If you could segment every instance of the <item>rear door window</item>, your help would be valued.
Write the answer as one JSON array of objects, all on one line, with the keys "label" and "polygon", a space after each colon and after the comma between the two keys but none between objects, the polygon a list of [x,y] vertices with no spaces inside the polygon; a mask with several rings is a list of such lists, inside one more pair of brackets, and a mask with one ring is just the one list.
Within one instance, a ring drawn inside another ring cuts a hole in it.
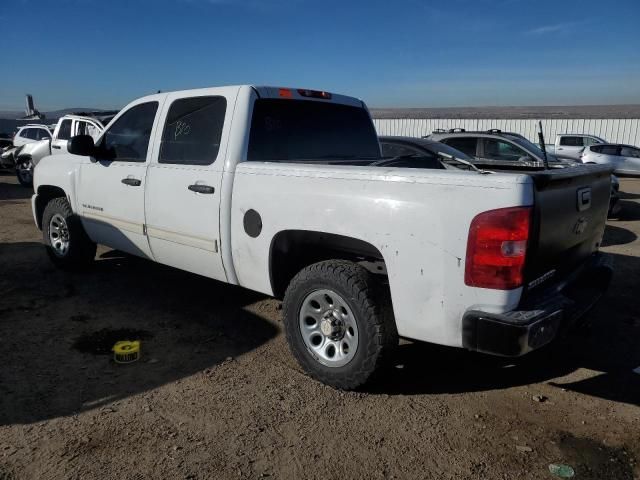
[{"label": "rear door window", "polygon": [[316,160],[320,162],[332,159],[376,159],[381,157],[377,134],[368,113],[364,108],[340,104],[315,101],[275,99],[258,99],[255,103],[252,118],[247,157],[248,161],[279,161]]},{"label": "rear door window", "polygon": [[443,140],[442,142],[472,157],[476,157],[477,149],[477,139],[474,137],[456,137]]},{"label": "rear door window", "polygon": [[225,97],[217,96],[208,96],[179,99],[173,102],[168,112],[162,138],[158,163],[196,165],[209,165],[215,162],[218,155],[225,117],[227,103]]},{"label": "rear door window", "polygon": [[600,153],[607,155],[613,155],[615,156],[619,155],[620,148],[616,146],[610,145],[605,145],[599,148],[601,148]]}]

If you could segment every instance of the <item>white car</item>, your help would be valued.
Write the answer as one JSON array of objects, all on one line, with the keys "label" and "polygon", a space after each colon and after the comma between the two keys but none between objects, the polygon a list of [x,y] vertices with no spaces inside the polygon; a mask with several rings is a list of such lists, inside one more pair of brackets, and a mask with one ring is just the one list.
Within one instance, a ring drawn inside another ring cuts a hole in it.
[{"label": "white car", "polygon": [[613,167],[616,174],[623,175],[640,175],[640,148],[633,146],[621,144],[600,144],[587,147],[583,151],[581,159],[583,163],[607,164]]},{"label": "white car", "polygon": [[51,139],[52,135],[50,130],[46,125],[36,124],[29,124],[19,128],[13,139],[13,147],[19,147],[31,143],[47,139]]},{"label": "white car", "polygon": [[518,356],[543,346],[572,325],[606,291],[611,275],[610,261],[597,251],[604,232],[610,192],[610,168],[594,165],[522,174],[411,167],[412,158],[383,158],[373,122],[364,103],[359,99],[315,90],[276,87],[234,86],[162,93],[145,97],[128,104],[112,121],[95,144],[91,137],[80,135],[69,140],[69,155],[46,156],[35,168],[33,215],[51,260],[61,268],[87,268],[95,259],[96,243],[194,273],[285,299],[283,305],[285,332],[293,355],[311,376],[337,388],[352,389],[366,382],[401,337],[501,355]]},{"label": "white car", "polygon": [[56,125],[52,136],[40,141],[35,141],[31,143],[24,145],[14,153],[14,158],[16,173],[19,183],[24,186],[31,187],[33,180],[33,169],[44,156],[53,155],[64,154],[68,153],[67,146],[68,141],[72,136],[81,135],[90,135],[95,141],[104,129],[103,123],[96,118],[69,114],[61,117]]}]

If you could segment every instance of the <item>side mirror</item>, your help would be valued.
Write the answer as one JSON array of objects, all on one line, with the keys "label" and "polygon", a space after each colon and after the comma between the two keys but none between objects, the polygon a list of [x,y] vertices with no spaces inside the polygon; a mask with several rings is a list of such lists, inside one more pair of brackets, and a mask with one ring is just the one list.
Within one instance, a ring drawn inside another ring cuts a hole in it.
[{"label": "side mirror", "polygon": [[94,142],[92,137],[88,135],[77,135],[68,140],[67,149],[69,153],[76,155],[85,156],[89,156],[93,155],[95,151],[95,147]]}]

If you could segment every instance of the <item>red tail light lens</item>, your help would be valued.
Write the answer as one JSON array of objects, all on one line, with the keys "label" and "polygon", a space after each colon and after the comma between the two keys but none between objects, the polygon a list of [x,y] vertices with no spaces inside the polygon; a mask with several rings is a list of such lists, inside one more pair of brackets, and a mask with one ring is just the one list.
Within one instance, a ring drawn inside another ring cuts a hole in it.
[{"label": "red tail light lens", "polygon": [[469,286],[494,289],[507,290],[520,287],[523,283],[523,273],[530,228],[532,211],[531,207],[514,207],[488,211],[478,215],[472,220],[468,239],[465,272],[465,284]]}]

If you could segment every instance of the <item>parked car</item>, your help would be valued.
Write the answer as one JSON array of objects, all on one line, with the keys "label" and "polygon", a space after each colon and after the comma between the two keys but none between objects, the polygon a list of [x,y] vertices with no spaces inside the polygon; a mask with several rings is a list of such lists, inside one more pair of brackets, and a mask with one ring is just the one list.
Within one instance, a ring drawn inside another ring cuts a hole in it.
[{"label": "parked car", "polygon": [[133,101],[116,116],[95,144],[91,136],[79,135],[69,140],[69,154],[45,157],[35,168],[34,220],[42,231],[45,248],[54,264],[62,268],[84,268],[93,262],[98,244],[283,299],[284,328],[292,354],[311,376],[337,388],[353,389],[367,381],[401,337],[515,357],[544,346],[573,325],[607,289],[612,272],[609,258],[597,251],[604,232],[610,189],[610,166],[584,164],[572,168],[512,174],[433,168],[405,168],[394,166],[396,158],[383,159],[373,122],[362,100],[326,92],[291,88],[235,86],[155,94]]},{"label": "parked car", "polygon": [[585,147],[581,157],[583,163],[606,164],[613,166],[615,174],[624,175],[640,175],[640,148],[633,146],[621,144],[600,144]]},{"label": "parked car", "polygon": [[89,135],[96,141],[104,129],[103,123],[96,118],[70,114],[61,117],[55,127],[53,136],[41,141],[23,145],[21,149],[14,153],[16,174],[20,184],[24,186],[31,187],[33,183],[33,169],[44,156],[68,153],[67,146],[68,141],[72,136],[79,135]]},{"label": "parked car", "polygon": [[19,128],[13,139],[13,144],[16,148],[26,144],[39,141],[45,139],[51,139],[51,133],[46,125],[38,124],[29,124]]},{"label": "parked car", "polygon": [[[520,134],[493,129],[486,131],[466,131],[462,129],[452,129],[447,131],[437,130],[426,138],[444,143],[474,158],[474,164],[479,168],[504,171],[521,171],[542,170],[546,168],[544,160],[544,152],[536,145]],[[619,182],[617,178],[612,178],[612,184],[609,212],[609,216],[615,216],[619,211]],[[560,159],[551,154],[547,153],[549,168],[556,169],[570,168],[579,165],[579,162],[566,158]]]},{"label": "parked car", "polygon": [[593,135],[583,134],[557,134],[554,144],[549,144],[545,146],[548,153],[553,154],[559,158],[575,160],[579,161],[583,150],[588,146],[607,143],[604,139]]}]

